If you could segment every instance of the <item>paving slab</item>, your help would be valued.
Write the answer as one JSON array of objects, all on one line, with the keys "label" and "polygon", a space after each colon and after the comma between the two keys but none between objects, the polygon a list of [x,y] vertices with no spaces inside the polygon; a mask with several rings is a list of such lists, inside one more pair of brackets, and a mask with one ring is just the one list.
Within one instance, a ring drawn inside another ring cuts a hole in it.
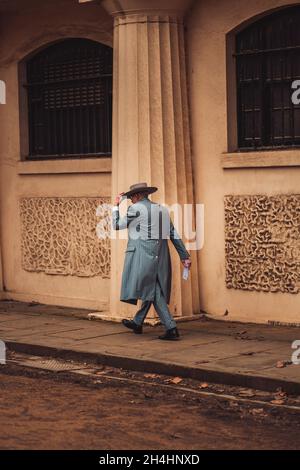
[{"label": "paving slab", "polygon": [[[53,314],[53,308],[32,306],[35,315],[30,315],[30,306],[26,305],[26,313],[22,314],[22,305],[14,303],[10,310],[0,302],[0,339],[5,341],[9,349],[34,355],[49,356],[62,359],[69,358],[137,370],[196,378],[202,380],[256,388],[266,390],[274,390],[280,386],[290,393],[300,394],[300,367],[290,363],[293,351],[291,345],[293,341],[300,338],[300,328],[263,325],[243,324],[226,321],[205,321],[201,320],[179,323],[179,328],[182,334],[181,340],[176,342],[164,342],[156,339],[163,330],[162,326],[146,327],[143,335],[136,335],[126,329],[120,324],[102,321],[96,321],[70,316],[71,309],[67,309],[65,316],[61,307],[59,311],[60,315]],[[286,366],[282,368],[277,367],[278,361],[287,362]]]},{"label": "paving slab", "polygon": [[53,333],[49,333],[49,335],[59,338],[67,338],[75,340],[86,340],[94,338],[99,338],[105,336],[125,334],[124,327],[118,325],[112,324],[113,325],[108,325],[108,327],[104,329],[98,326],[93,326],[91,325],[84,328],[79,328],[78,324],[75,329],[70,330],[67,332],[63,327],[60,331]]}]

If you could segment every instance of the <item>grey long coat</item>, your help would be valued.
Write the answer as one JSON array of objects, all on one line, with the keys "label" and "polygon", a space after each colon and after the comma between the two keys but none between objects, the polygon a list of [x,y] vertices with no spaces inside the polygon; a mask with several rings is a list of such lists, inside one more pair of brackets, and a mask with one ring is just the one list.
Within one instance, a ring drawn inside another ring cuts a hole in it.
[{"label": "grey long coat", "polygon": [[119,230],[128,228],[128,243],[126,251],[122,278],[121,295],[120,300],[126,302],[133,304],[137,304],[137,300],[148,301],[153,301],[155,293],[155,285],[158,278],[163,294],[169,304],[171,288],[171,262],[167,238],[171,240],[182,260],[189,258],[189,254],[177,233],[169,216],[168,210],[164,206],[154,203],[145,197],[144,199],[132,205],[128,208],[126,216],[120,218],[119,210],[115,209],[113,212],[113,229]]}]

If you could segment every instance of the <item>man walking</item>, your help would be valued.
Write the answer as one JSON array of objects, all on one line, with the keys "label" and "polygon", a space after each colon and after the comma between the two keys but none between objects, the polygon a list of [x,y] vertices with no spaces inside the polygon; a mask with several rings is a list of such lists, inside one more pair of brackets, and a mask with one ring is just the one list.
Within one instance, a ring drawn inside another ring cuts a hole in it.
[{"label": "man walking", "polygon": [[[150,187],[145,183],[139,183],[131,186],[130,190],[117,196],[113,210],[113,227],[116,231],[128,228],[128,243],[126,251],[122,278],[121,295],[120,300],[129,303],[137,305],[137,300],[142,299],[141,307],[132,320],[123,319],[122,324],[137,334],[141,334],[143,323],[152,304],[157,312],[161,322],[165,326],[166,332],[158,339],[165,340],[179,340],[179,333],[174,320],[167,306],[170,300],[171,282],[171,262],[167,238],[171,240],[177,251],[184,266],[190,267],[191,263],[189,254],[174,227],[166,208],[149,200],[148,195],[157,191],[157,187]],[[123,197],[130,198],[133,204],[129,207],[125,216],[120,219],[119,205]]]}]

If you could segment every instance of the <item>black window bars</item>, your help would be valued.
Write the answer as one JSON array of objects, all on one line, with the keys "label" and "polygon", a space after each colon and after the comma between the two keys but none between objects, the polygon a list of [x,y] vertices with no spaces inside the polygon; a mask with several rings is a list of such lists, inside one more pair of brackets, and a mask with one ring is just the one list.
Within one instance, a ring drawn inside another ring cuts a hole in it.
[{"label": "black window bars", "polygon": [[300,106],[292,103],[292,81],[300,79],[300,6],[287,8],[272,14],[256,22],[237,34],[236,39],[237,102],[238,130],[238,146],[240,150],[267,149],[300,146]]},{"label": "black window bars", "polygon": [[26,63],[27,83],[23,85],[27,88],[28,104],[29,159],[61,158],[68,157],[107,156],[111,155],[112,133],[112,49],[108,46],[86,39],[67,39],[50,46],[38,53]]}]

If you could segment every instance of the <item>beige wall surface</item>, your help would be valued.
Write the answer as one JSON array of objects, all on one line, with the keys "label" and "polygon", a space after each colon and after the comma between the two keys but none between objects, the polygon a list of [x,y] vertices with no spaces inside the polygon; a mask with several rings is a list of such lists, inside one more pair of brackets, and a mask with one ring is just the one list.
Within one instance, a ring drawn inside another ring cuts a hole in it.
[{"label": "beige wall surface", "polygon": [[[286,322],[299,322],[300,294],[243,290],[226,287],[224,196],[264,195],[268,197],[299,195],[300,166],[300,150],[295,150],[287,153],[283,151],[272,152],[272,162],[280,161],[281,166],[268,168],[264,156],[264,168],[254,167],[253,160],[262,161],[262,153],[251,152],[247,159],[252,162],[247,169],[235,164],[234,150],[232,140],[228,138],[228,125],[234,118],[227,105],[228,91],[227,67],[226,40],[233,37],[232,31],[257,15],[262,15],[271,10],[295,3],[290,1],[258,0],[250,2],[233,0],[196,0],[186,22],[189,93],[195,202],[205,204],[205,236],[204,247],[199,254],[200,278],[200,303],[202,310],[221,317],[227,309],[229,315],[223,318],[263,322],[270,320]],[[97,167],[93,162],[76,162],[76,171],[66,164],[49,165],[49,173],[41,168],[41,163],[25,168],[26,163],[20,164],[18,73],[18,62],[40,47],[62,38],[79,37],[89,38],[112,46],[113,40],[112,18],[95,2],[79,4],[73,0],[55,0],[47,2],[30,0],[22,3],[22,9],[11,9],[0,16],[0,79],[5,80],[7,87],[7,105],[0,107],[0,127],[1,131],[0,150],[0,210],[3,280],[8,296],[17,299],[33,300],[47,303],[100,309],[103,302],[109,301],[109,279],[98,276],[57,275],[25,271],[21,264],[21,224],[19,205],[21,198],[77,198],[81,199],[98,197],[109,198],[111,194],[111,182],[110,165],[104,162]]]},{"label": "beige wall surface", "polygon": [[[189,62],[188,72],[190,89],[189,94],[191,112],[193,164],[196,202],[205,204],[205,238],[204,247],[199,254],[200,274],[200,303],[202,310],[221,317],[227,309],[229,314],[225,319],[235,319],[262,322],[273,320],[284,322],[300,322],[300,294],[276,292],[251,291],[226,288],[225,279],[224,195],[262,195],[271,196],[300,194],[300,168],[283,166],[274,168],[223,168],[222,161],[227,158],[224,154],[233,150],[228,147],[227,128],[227,120],[233,119],[227,110],[226,51],[226,35],[243,23],[257,15],[261,15],[270,10],[298,2],[275,0],[258,0],[249,2],[245,0],[196,0],[187,20],[187,47]],[[293,161],[300,161],[300,150],[293,150]],[[277,151],[278,159],[285,160],[285,151]],[[260,158],[261,152],[255,155]]]},{"label": "beige wall surface", "polygon": [[45,166],[42,170],[40,162],[34,171],[34,164],[29,163],[32,174],[26,174],[26,162],[20,164],[19,109],[18,84],[18,63],[26,56],[44,45],[63,38],[80,37],[92,39],[112,46],[112,20],[97,3],[80,4],[72,0],[44,2],[32,0],[22,3],[22,8],[2,13],[0,21],[0,76],[7,84],[7,105],[0,107],[0,119],[1,139],[0,143],[1,213],[1,240],[2,244],[3,280],[8,297],[21,300],[31,300],[54,304],[100,309],[103,304],[109,301],[109,279],[98,276],[54,275],[43,272],[31,272],[21,268],[21,222],[19,205],[21,198],[109,198],[111,194],[111,174],[107,162],[102,165],[89,160],[85,166],[84,161],[74,161],[75,173],[71,161],[65,164],[57,163],[58,167],[52,161],[49,167],[49,174],[45,173],[47,162],[42,162]]}]

